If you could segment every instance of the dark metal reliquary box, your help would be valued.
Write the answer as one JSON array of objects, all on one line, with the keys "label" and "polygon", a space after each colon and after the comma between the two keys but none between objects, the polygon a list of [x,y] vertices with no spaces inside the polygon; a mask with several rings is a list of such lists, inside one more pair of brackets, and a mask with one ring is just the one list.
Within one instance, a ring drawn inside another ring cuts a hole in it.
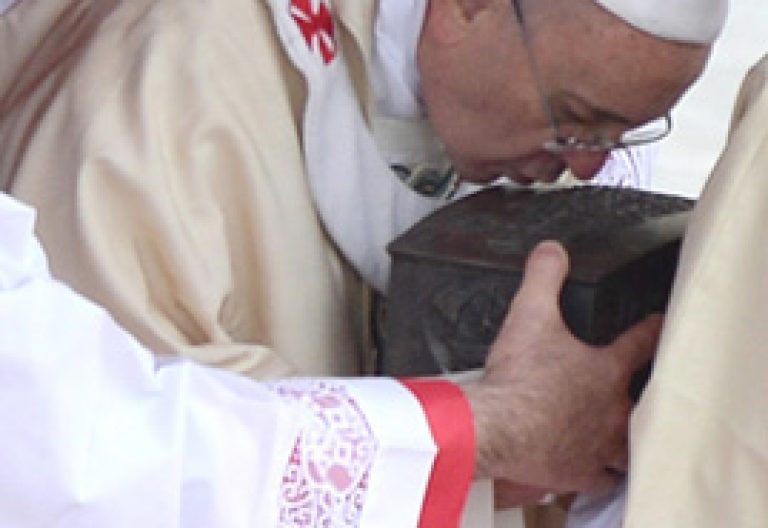
[{"label": "dark metal reliquary box", "polygon": [[521,279],[526,257],[536,243],[547,238],[562,241],[570,256],[571,269],[560,298],[565,321],[577,336],[591,344],[607,344],[623,330],[649,313],[664,310],[675,271],[680,243],[693,200],[634,190],[591,186],[552,190],[530,190],[499,187],[483,191],[440,209],[394,241],[388,248],[394,260],[383,332],[385,345],[380,358],[381,373],[395,376],[437,374],[481,367]]}]

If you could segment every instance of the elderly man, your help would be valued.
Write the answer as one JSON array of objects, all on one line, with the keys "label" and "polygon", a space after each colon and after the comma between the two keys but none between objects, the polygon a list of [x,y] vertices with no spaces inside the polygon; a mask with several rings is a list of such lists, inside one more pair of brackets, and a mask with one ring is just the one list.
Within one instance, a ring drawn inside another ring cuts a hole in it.
[{"label": "elderly man", "polygon": [[[659,139],[669,127],[664,115],[701,70],[722,20],[721,2],[683,3],[660,19],[631,2],[459,0],[398,2],[295,0],[62,0],[21,0],[0,18],[0,71],[0,180],[7,191],[39,209],[38,232],[50,256],[54,274],[108,308],[143,344],[159,354],[181,356],[257,378],[360,374],[366,367],[365,293],[360,279],[382,290],[388,277],[385,242],[445,200],[420,195],[397,176],[423,191],[423,175],[438,175],[436,188],[449,195],[457,179],[480,184],[504,176],[521,183],[554,180],[566,166],[577,178],[592,178],[611,149]],[[74,434],[45,452],[56,462],[7,497],[18,505],[44,482],[61,483],[48,493],[50,508],[35,511],[45,523],[70,515],[84,526],[131,511],[132,525],[298,524],[304,514],[324,519],[348,518],[347,525],[411,526],[417,518],[453,523],[471,472],[511,482],[511,499],[537,497],[546,491],[594,490],[611,485],[625,465],[626,384],[632,370],[651,353],[658,321],[648,320],[599,353],[573,339],[558,317],[556,299],[567,265],[561,248],[546,243],[532,255],[528,278],[493,349],[484,379],[461,390],[447,382],[342,381],[280,382],[264,387],[192,368],[189,382],[175,364],[153,373],[141,348],[115,331],[118,343],[62,341],[62,350],[92,354],[82,369],[100,390],[77,392],[69,407],[51,409],[78,417]],[[36,275],[24,272],[9,281],[8,291],[34,306],[73,307],[28,288]],[[76,375],[61,361],[32,366],[61,372],[17,389],[45,391],[44,379],[58,398]],[[135,420],[129,428],[145,431],[142,442],[121,444],[120,425],[103,417],[122,410]],[[43,353],[62,329],[49,318],[40,323],[41,339],[26,345]],[[335,442],[343,459],[352,437],[369,454],[339,463],[322,444]],[[225,486],[239,459],[261,468]],[[447,486],[443,458],[460,460],[454,487]],[[149,389],[154,401],[169,413],[131,404]],[[72,310],[70,323],[81,338],[93,331]],[[31,513],[22,507],[2,509],[17,526]],[[60,431],[43,406],[32,422]],[[243,490],[263,490],[268,494],[249,508]],[[332,408],[339,408],[351,436],[338,433]],[[401,492],[395,510],[382,497],[395,488]],[[128,363],[115,372],[112,345]],[[257,401],[253,408],[219,390]],[[404,432],[395,426],[406,421],[417,425]],[[4,351],[18,351],[9,334]],[[156,487],[140,485],[159,474]],[[86,437],[96,449],[82,452]]]}]

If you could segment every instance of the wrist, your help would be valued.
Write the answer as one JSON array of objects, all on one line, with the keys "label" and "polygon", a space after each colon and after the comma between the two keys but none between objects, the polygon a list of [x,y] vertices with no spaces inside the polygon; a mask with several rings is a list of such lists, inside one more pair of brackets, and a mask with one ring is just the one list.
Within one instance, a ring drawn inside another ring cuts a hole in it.
[{"label": "wrist", "polygon": [[493,456],[492,444],[490,439],[492,435],[491,429],[492,421],[489,415],[487,390],[481,383],[474,381],[460,384],[472,411],[475,440],[475,478],[492,478]]},{"label": "wrist", "polygon": [[475,474],[476,478],[500,478],[525,482],[525,459],[531,454],[525,452],[525,433],[520,428],[523,424],[524,417],[518,412],[519,408],[514,401],[514,395],[507,385],[497,385],[486,380],[469,382],[461,385],[473,413],[476,445],[476,453]]}]

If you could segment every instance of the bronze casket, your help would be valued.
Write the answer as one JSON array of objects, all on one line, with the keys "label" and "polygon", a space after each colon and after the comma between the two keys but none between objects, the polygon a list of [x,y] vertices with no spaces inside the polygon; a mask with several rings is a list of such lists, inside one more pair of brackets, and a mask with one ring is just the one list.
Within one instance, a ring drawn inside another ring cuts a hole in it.
[{"label": "bronze casket", "polygon": [[693,201],[684,198],[628,189],[587,186],[563,189],[537,190],[497,187],[466,197],[432,214],[397,239],[388,247],[394,262],[387,301],[379,368],[383,374],[395,376],[437,374],[481,367],[520,281],[527,253],[541,240],[555,239],[564,244],[570,256],[571,269],[560,298],[563,318],[576,336],[592,344],[606,344],[627,327],[653,311],[663,311],[670,292],[682,236]]}]

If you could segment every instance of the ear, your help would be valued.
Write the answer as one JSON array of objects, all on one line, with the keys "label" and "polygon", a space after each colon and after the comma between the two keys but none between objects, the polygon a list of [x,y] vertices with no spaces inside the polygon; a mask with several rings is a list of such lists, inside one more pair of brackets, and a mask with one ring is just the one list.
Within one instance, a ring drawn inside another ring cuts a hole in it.
[{"label": "ear", "polygon": [[429,0],[424,27],[428,29],[435,39],[445,44],[453,44],[461,40],[470,32],[472,24],[476,17],[490,6],[493,0]]}]

